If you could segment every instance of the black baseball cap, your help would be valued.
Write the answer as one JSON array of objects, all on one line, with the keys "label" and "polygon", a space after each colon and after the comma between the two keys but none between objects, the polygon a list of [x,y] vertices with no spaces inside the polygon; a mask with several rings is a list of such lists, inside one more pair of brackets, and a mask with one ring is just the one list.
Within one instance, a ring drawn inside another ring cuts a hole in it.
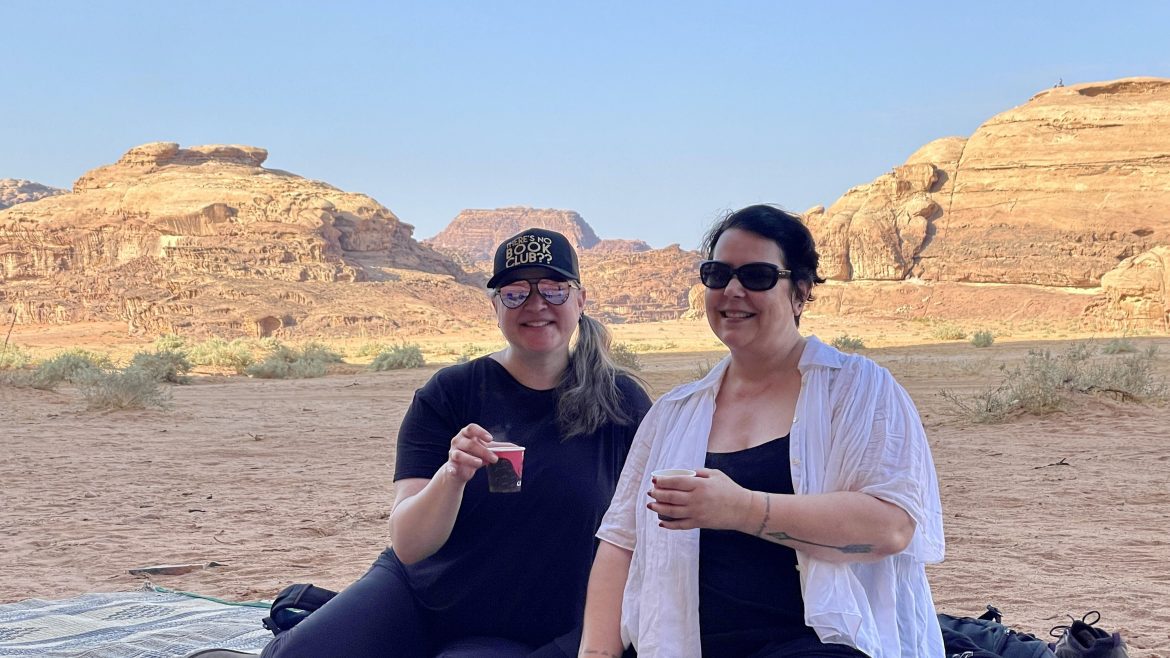
[{"label": "black baseball cap", "polygon": [[578,258],[573,247],[565,236],[557,232],[539,228],[529,228],[509,238],[500,244],[495,252],[493,274],[487,283],[487,288],[495,288],[504,280],[508,273],[522,268],[543,267],[574,281],[580,281]]}]

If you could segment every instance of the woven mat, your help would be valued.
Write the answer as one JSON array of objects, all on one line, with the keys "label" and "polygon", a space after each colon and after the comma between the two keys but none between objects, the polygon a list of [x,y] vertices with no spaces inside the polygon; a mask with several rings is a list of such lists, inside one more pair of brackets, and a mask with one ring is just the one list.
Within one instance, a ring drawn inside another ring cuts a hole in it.
[{"label": "woven mat", "polygon": [[137,592],[95,593],[64,600],[51,601],[32,599],[0,606],[0,656],[9,657],[19,656],[89,658],[176,658],[203,648],[224,648],[258,653],[273,636],[260,625],[268,610],[260,604],[228,604],[216,600],[171,592],[141,591]]}]

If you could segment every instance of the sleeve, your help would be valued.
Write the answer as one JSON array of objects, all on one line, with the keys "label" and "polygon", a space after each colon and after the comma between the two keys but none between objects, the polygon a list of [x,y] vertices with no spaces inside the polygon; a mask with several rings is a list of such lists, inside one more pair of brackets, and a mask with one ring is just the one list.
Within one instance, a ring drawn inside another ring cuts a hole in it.
[{"label": "sleeve", "polygon": [[630,441],[627,446],[632,445],[632,440],[637,429],[652,406],[652,402],[644,389],[636,382],[632,378],[623,376],[618,381],[625,407],[631,418],[631,422],[628,433]]},{"label": "sleeve", "polygon": [[657,420],[660,416],[659,405],[653,405],[645,415],[639,425],[616,488],[611,504],[603,518],[596,536],[600,539],[619,547],[632,551],[636,545],[635,523],[645,471],[656,431]]},{"label": "sleeve", "polygon": [[400,426],[396,447],[394,481],[412,478],[431,478],[448,459],[451,439],[462,428],[461,417],[452,401],[457,397],[451,390],[452,378],[448,372],[440,371],[416,392]]},{"label": "sleeve", "polygon": [[907,512],[916,523],[915,534],[907,551],[922,562],[940,562],[943,552],[942,513],[937,477],[930,448],[917,409],[907,393],[886,370],[875,366],[871,374],[876,387],[872,415],[871,433],[865,447],[857,490],[898,506]]}]

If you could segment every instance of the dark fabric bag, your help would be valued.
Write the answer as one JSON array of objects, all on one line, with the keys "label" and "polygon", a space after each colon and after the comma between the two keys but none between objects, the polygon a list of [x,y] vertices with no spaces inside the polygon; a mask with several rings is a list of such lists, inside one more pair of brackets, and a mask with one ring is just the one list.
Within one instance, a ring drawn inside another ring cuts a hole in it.
[{"label": "dark fabric bag", "polygon": [[295,584],[287,587],[281,591],[273,601],[270,611],[270,615],[262,620],[263,626],[275,635],[279,635],[295,626],[334,597],[338,593],[309,584]]},{"label": "dark fabric bag", "polygon": [[1002,624],[1002,612],[988,604],[987,611],[978,618],[956,617],[945,614],[938,614],[947,658],[1056,658],[1048,643],[1030,634],[1018,632]]}]

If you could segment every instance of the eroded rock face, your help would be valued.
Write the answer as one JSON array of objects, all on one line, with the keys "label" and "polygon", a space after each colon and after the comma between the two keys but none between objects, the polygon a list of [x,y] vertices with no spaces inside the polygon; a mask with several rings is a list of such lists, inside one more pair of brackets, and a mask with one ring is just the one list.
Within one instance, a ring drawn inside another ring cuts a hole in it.
[{"label": "eroded rock face", "polygon": [[1119,265],[1102,277],[1102,288],[1104,292],[1104,302],[1095,308],[1096,314],[1105,319],[1113,330],[1126,330],[1142,328],[1155,328],[1165,332],[1170,330],[1170,247],[1160,246],[1141,254],[1124,259]]},{"label": "eroded rock face", "polygon": [[[355,299],[359,311],[330,309],[326,289],[314,300],[303,285],[311,282],[388,284],[420,274],[450,281],[468,281],[464,272],[449,259],[411,239],[412,228],[369,196],[344,192],[324,183],[261,167],[268,153],[256,147],[212,145],[183,149],[173,143],[159,142],[132,148],[117,163],[91,170],[76,181],[72,192],[16,205],[0,213],[0,307],[6,303],[28,322],[125,319],[133,329],[155,331],[189,323],[211,326],[221,323],[245,333],[271,333],[275,317],[277,328],[329,322],[313,318],[314,313],[352,319],[357,326],[373,307]],[[403,288],[387,295],[398,301],[381,311],[381,326],[401,325]]]},{"label": "eroded rock face", "polygon": [[900,166],[868,184],[851,189],[827,210],[815,208],[805,214],[822,254],[823,274],[839,281],[921,281],[1011,284],[1090,289],[1103,285],[1103,277],[1125,259],[1170,243],[1170,79],[1130,78],[1110,82],[1082,84],[1045,90],[1023,105],[991,118],[969,138],[945,138],[926,145]]},{"label": "eroded rock face", "polygon": [[526,207],[508,207],[496,209],[465,209],[439,234],[423,242],[466,262],[473,262],[491,259],[497,246],[508,238],[527,228],[537,227],[556,231],[566,236],[578,251],[598,245],[599,239],[593,230],[575,211],[551,209],[537,209]]},{"label": "eroded rock face", "polygon": [[1133,78],[1055,88],[1039,93],[1027,103],[989,119],[969,138],[948,138],[927,144],[893,172],[849,191],[825,212],[807,216],[832,278],[842,280],[899,280],[914,276],[925,280],[1033,284],[1067,287],[1094,287],[1123,259],[1170,242],[1170,79]]},{"label": "eroded rock face", "polygon": [[33,201],[50,196],[65,193],[66,190],[51,187],[23,179],[0,179],[0,210],[22,203]]}]

